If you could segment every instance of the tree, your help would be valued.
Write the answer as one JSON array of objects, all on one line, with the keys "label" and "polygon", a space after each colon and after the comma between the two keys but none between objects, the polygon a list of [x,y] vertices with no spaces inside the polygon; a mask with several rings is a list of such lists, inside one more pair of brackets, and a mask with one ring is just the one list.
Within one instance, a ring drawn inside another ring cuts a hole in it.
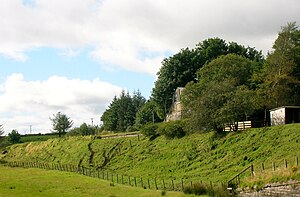
[{"label": "tree", "polygon": [[272,53],[268,54],[264,68],[263,82],[260,86],[260,94],[265,101],[264,108],[268,109],[285,105],[300,105],[300,29],[299,31],[295,23],[288,23],[287,26],[282,27],[282,30],[279,34],[273,46],[274,51]]},{"label": "tree", "polygon": [[192,81],[196,82],[200,80],[199,76],[195,73],[206,64],[207,64],[219,56],[228,54],[233,53],[244,57],[260,63],[256,65],[260,65],[264,60],[261,52],[259,52],[253,48],[249,47],[245,48],[245,47],[234,42],[230,42],[228,45],[223,39],[217,38],[210,38],[196,45],[196,49],[188,49],[190,48],[183,49],[178,53],[170,57],[163,60],[161,68],[157,74],[158,76],[154,87],[152,91],[152,95],[153,99],[157,106],[157,112],[161,119],[166,119],[165,118],[172,103],[172,98],[175,91],[177,87],[184,87],[188,83]]},{"label": "tree", "polygon": [[213,129],[219,132],[223,130],[224,124],[246,119],[252,114],[255,108],[255,105],[249,102],[251,97],[255,97],[255,93],[249,89],[250,81],[252,74],[253,62],[246,58],[238,55],[229,54],[220,57],[212,61],[199,70],[198,73],[199,81],[196,83],[189,83],[183,92],[182,101],[185,113],[184,116],[189,119],[190,127],[199,130],[209,130]]},{"label": "tree", "polygon": [[120,97],[114,97],[113,101],[112,102],[105,111],[101,117],[101,121],[103,122],[103,126],[102,126],[104,130],[113,131],[125,131],[130,127],[134,126],[137,111],[143,106],[145,102],[145,98],[141,95],[139,91],[138,92],[134,92],[133,96],[130,96],[129,92],[125,93],[124,89],[119,96]]},{"label": "tree", "polygon": [[72,127],[73,123],[73,121],[68,117],[60,112],[59,112],[56,114],[52,116],[54,117],[49,119],[52,121],[53,130],[57,132],[58,132],[59,136],[60,137],[66,133],[68,129],[70,129]]},{"label": "tree", "polygon": [[141,128],[141,126],[142,126],[149,123],[153,123],[160,122],[161,120],[158,116],[156,112],[157,111],[156,108],[155,102],[151,99],[150,99],[143,105],[137,113],[136,116],[135,125],[137,128]]},{"label": "tree", "polygon": [[21,136],[18,132],[17,130],[12,130],[12,132],[8,134],[8,138],[10,142],[14,144],[15,143],[19,143],[21,138]]},{"label": "tree", "polygon": [[67,134],[67,135],[72,136],[80,135],[84,136],[89,135],[94,135],[96,132],[96,127],[89,125],[85,123],[84,123],[79,126],[81,127],[77,127],[70,130]]}]

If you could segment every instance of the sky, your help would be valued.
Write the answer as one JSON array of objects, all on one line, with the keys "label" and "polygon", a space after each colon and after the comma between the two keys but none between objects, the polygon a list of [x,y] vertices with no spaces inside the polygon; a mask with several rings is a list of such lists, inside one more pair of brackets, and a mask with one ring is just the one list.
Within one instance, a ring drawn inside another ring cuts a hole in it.
[{"label": "sky", "polygon": [[228,41],[234,41],[245,46],[254,47],[266,54],[272,51],[272,46],[282,26],[294,21],[300,24],[300,0],[158,0],[63,0],[0,0],[0,122],[3,126],[6,134],[15,128],[20,134],[39,133],[48,133],[52,131],[52,127],[50,117],[59,112],[66,114],[74,123],[74,127],[83,123],[99,125],[101,116],[112,100],[114,96],[118,96],[123,89],[130,92],[139,90],[145,98],[149,98],[160,68],[162,60],[178,52],[183,48],[194,48],[196,44],[208,38],[218,37]]}]

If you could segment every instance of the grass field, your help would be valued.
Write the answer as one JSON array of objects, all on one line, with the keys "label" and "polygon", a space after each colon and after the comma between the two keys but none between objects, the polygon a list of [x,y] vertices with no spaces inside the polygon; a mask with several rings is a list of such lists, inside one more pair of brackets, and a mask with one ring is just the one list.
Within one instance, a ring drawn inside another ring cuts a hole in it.
[{"label": "grass field", "polygon": [[[16,196],[29,197],[41,196],[46,197],[61,197],[59,196],[68,197],[77,197],[83,196],[90,197],[94,196],[101,197],[132,197],[136,196],[141,197],[149,197],[162,196],[162,191],[158,191],[127,186],[115,184],[109,182],[94,178],[84,176],[73,173],[35,169],[12,168],[6,167],[0,165],[0,197],[12,197]],[[191,197],[195,195],[186,195],[181,192],[171,192],[167,191],[165,196],[176,197],[190,196]]]},{"label": "grass field", "polygon": [[169,140],[162,136],[152,141],[144,137],[121,138],[105,139],[95,139],[89,136],[83,137],[75,137],[55,138],[40,142],[30,142],[11,146],[6,149],[9,153],[0,155],[0,158],[8,161],[33,161],[49,163],[56,163],[80,165],[98,168],[121,175],[127,175],[146,178],[155,178],[169,180],[173,179],[178,183],[182,178],[188,183],[191,179],[193,182],[202,181],[207,182],[211,181],[214,183],[225,182],[251,164],[254,164],[255,171],[259,171],[262,163],[264,163],[266,168],[272,168],[272,162],[276,162],[276,166],[284,165],[284,158],[290,162],[294,162],[296,157],[300,157],[300,124],[291,124],[288,125],[246,130],[242,132],[232,132],[222,136],[218,136],[212,132],[208,133],[201,133],[189,135],[180,139]]}]

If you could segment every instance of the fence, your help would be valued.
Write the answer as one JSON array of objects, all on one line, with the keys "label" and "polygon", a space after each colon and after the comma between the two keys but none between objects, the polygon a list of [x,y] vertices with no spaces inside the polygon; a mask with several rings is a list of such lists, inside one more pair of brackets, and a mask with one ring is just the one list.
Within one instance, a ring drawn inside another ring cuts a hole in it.
[{"label": "fence", "polygon": [[[257,169],[256,173],[257,172],[261,171],[262,172],[266,170],[271,170],[275,171],[279,168],[281,167],[288,168],[288,166],[298,166],[299,164],[299,158],[297,157],[295,157],[294,161],[289,161],[286,159],[281,160],[281,161],[265,163],[261,163],[261,165],[255,166],[256,170]],[[235,186],[233,185],[239,186],[241,181],[241,178],[243,178],[250,175],[251,176],[255,176],[255,175],[254,165],[252,164],[236,175],[231,179],[228,182],[228,187],[230,187]]]},{"label": "fence", "polygon": [[[102,170],[97,170],[93,168],[87,168],[82,166],[78,166],[70,164],[48,163],[33,162],[13,161],[10,162],[6,161],[0,160],[0,162],[7,166],[12,167],[35,168],[39,168],[49,170],[56,170],[76,173],[113,182],[114,183],[133,186],[137,187],[141,187],[145,189],[163,190],[170,191],[183,191],[185,187],[192,187],[194,183],[185,179],[172,179],[170,180],[158,178],[147,178],[123,175]],[[211,181],[210,183],[211,187],[213,185]]]}]

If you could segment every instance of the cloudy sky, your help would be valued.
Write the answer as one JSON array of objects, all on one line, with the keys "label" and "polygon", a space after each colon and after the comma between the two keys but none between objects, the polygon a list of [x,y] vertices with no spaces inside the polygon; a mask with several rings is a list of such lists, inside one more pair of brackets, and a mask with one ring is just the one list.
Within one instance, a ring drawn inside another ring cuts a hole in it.
[{"label": "cloudy sky", "polygon": [[74,122],[75,127],[84,122],[91,124],[91,117],[95,124],[100,124],[100,116],[115,95],[119,95],[122,88],[131,92],[139,89],[147,99],[150,95],[155,79],[163,58],[171,55],[186,47],[194,47],[196,43],[211,37],[219,37],[228,41],[235,41],[246,46],[254,47],[266,54],[271,51],[272,45],[281,27],[287,23],[295,21],[300,25],[300,0],[294,0],[156,0],[17,0],[0,0],[0,124],[4,125],[6,133],[16,128],[21,134],[28,133],[31,124],[33,133],[45,133],[51,131],[51,122],[48,118],[60,111],[69,116]]}]

